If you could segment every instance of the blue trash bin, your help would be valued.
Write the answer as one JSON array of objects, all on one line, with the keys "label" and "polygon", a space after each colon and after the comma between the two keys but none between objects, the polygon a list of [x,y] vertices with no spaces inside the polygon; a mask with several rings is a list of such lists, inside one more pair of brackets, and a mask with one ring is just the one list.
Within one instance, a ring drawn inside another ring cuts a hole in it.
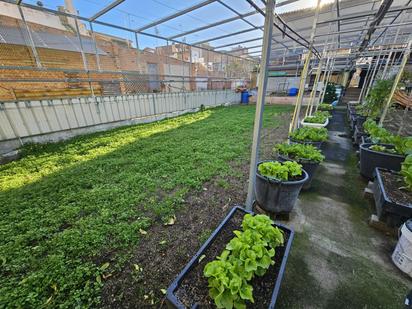
[{"label": "blue trash bin", "polygon": [[244,104],[248,104],[249,102],[249,96],[250,96],[248,91],[246,90],[247,91],[242,91],[241,96],[241,103]]},{"label": "blue trash bin", "polygon": [[296,96],[298,93],[298,88],[295,88],[293,87],[289,89],[288,96]]}]

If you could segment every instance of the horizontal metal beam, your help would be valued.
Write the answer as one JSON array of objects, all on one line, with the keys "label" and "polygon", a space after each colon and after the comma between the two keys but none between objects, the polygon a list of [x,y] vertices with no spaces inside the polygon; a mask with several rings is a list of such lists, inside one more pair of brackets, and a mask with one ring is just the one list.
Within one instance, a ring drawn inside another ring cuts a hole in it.
[{"label": "horizontal metal beam", "polygon": [[89,19],[89,21],[93,21],[100,17],[101,16],[105,14],[109,11],[111,10],[125,1],[126,0],[116,0],[114,1],[98,12]]},{"label": "horizontal metal beam", "polygon": [[[215,47],[215,49],[218,49],[231,46],[236,45],[238,45],[246,43],[255,41],[260,40],[262,40],[262,37],[258,37],[260,38],[257,38],[241,41],[236,42],[228,44],[222,45]],[[248,47],[243,47],[246,48]]]},{"label": "horizontal metal beam", "polygon": [[217,0],[207,0],[187,8],[179,11],[174,14],[165,17],[158,20],[136,29],[136,31],[143,31],[168,21],[176,18],[203,7],[212,3],[216,1]]},{"label": "horizontal metal beam", "polygon": [[[328,19],[329,20],[320,21],[316,24],[319,25],[327,23],[332,23],[340,21],[361,18],[370,16],[374,16],[378,11],[378,9],[377,9],[369,11],[357,13],[348,15],[344,15],[338,18]],[[389,9],[386,13],[386,14],[408,10],[412,10],[412,7],[394,7],[396,8]]]},{"label": "horizontal metal beam", "polygon": [[243,34],[249,32],[259,30],[254,28],[250,28],[248,29],[239,31],[232,33],[231,33],[224,35],[219,36],[204,40],[192,43],[190,44],[197,45],[210,42],[221,39],[234,36],[236,35]]},{"label": "horizontal metal beam", "polygon": [[197,28],[169,37],[168,39],[175,39],[184,36],[188,35],[201,31],[218,26],[241,19],[243,16],[243,18],[251,16],[257,14],[257,12],[253,11],[240,15],[242,16],[236,16],[229,18],[213,23]]}]

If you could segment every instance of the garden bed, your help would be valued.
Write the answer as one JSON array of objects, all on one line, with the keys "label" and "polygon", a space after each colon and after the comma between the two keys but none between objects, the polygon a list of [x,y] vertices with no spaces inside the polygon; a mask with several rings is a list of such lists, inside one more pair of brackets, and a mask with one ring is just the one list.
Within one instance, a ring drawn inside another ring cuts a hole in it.
[{"label": "garden bed", "polygon": [[[191,307],[197,305],[203,308],[215,308],[213,301],[209,296],[208,280],[203,276],[203,270],[206,264],[214,259],[221,254],[227,243],[234,237],[233,230],[240,230],[243,217],[247,212],[241,208],[235,206],[229,214],[174,281],[168,289],[168,301],[175,306],[179,308]],[[253,287],[254,304],[248,304],[248,308],[266,308],[275,303],[280,287],[281,282],[285,268],[287,259],[293,238],[293,231],[281,225],[277,225],[284,233],[284,246],[277,247],[274,260],[275,264],[269,267],[264,276],[254,278],[251,283]],[[204,258],[199,262],[200,257]]]}]

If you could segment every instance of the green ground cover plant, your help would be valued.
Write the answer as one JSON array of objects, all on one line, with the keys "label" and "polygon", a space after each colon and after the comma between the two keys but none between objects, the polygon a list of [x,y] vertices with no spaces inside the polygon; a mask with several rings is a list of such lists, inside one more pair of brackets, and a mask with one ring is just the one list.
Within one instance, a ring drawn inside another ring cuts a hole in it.
[{"label": "green ground cover plant", "polygon": [[289,144],[285,142],[285,143],[275,145],[274,150],[277,153],[281,155],[286,156],[291,159],[299,161],[306,161],[321,163],[325,158],[321,151],[315,147],[311,145],[299,144]]},{"label": "green ground cover plant", "polygon": [[259,164],[258,169],[259,173],[263,176],[276,179],[282,181],[287,181],[302,175],[302,165],[294,161],[287,161],[283,162],[273,161],[265,162]]},{"label": "green ground cover plant", "polygon": [[[217,175],[224,177],[232,172],[230,162],[234,160],[245,160],[249,153],[255,106],[236,106],[208,110],[150,124],[130,126],[75,138],[71,140],[54,144],[26,146],[22,159],[0,167],[0,308],[41,308],[45,307],[86,308],[98,306],[100,291],[107,277],[115,274],[128,259],[135,245],[150,232],[150,225],[155,222],[167,221],[182,204],[185,197],[190,190],[202,190],[202,184]],[[264,117],[265,123],[273,125],[279,112],[291,111],[289,106],[267,106]]]},{"label": "green ground cover plant", "polygon": [[328,132],[326,128],[319,128],[303,127],[298,129],[291,133],[289,137],[293,139],[293,140],[302,141],[308,141],[317,142],[326,141],[328,138]]},{"label": "green ground cover plant", "polygon": [[204,276],[208,278],[209,290],[209,294],[218,308],[246,308],[246,301],[254,303],[253,294],[253,288],[250,282],[255,276],[263,276],[269,267],[274,264],[275,248],[284,244],[283,232],[273,225],[273,221],[267,215],[254,215],[246,214],[242,222],[242,231],[234,231],[235,236],[226,246],[225,250],[215,260],[208,263],[204,269]]}]

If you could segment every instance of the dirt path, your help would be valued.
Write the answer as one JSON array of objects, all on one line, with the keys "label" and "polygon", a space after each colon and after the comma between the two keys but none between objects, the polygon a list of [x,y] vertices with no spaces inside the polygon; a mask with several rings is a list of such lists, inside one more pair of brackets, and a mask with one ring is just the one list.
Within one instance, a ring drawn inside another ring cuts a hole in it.
[{"label": "dirt path", "polygon": [[370,203],[361,197],[366,182],[360,178],[356,165],[357,161],[350,140],[344,137],[344,112],[335,112],[329,131],[330,139],[323,149],[327,158],[318,171],[310,191],[302,194],[290,221],[286,224],[292,225],[297,232],[278,303],[281,308],[403,308],[403,302],[412,281],[392,264],[390,256],[395,244],[396,240],[376,231],[367,225],[367,220],[370,215]]}]

